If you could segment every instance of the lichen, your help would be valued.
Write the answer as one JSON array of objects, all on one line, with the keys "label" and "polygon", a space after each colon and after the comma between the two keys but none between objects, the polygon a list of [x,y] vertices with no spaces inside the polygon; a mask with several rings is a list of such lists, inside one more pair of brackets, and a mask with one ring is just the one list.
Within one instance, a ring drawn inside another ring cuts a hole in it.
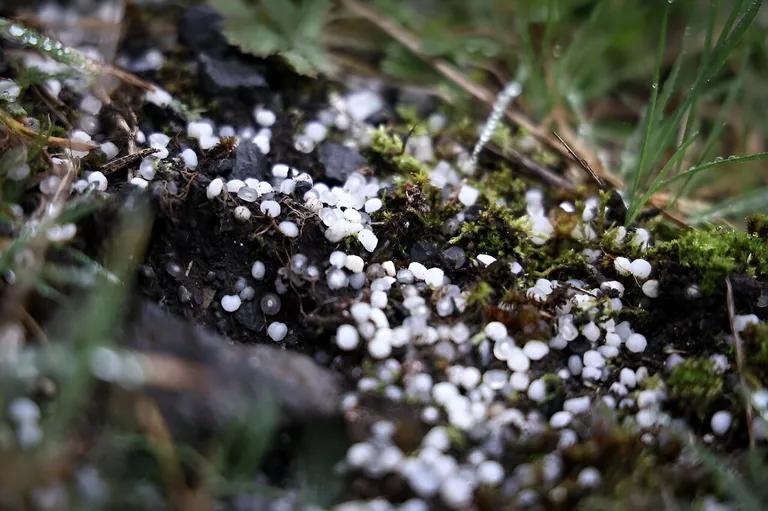
[{"label": "lichen", "polygon": [[757,278],[764,278],[768,276],[768,241],[753,234],[735,231],[724,227],[719,227],[708,230],[689,230],[673,241],[660,244],[654,251],[654,255],[661,260],[668,257],[679,262],[683,267],[695,270],[701,274],[700,288],[704,293],[713,293],[722,288],[725,277],[734,273],[745,273]]},{"label": "lichen", "polygon": [[723,388],[723,379],[716,371],[713,362],[707,358],[688,358],[676,366],[671,372],[666,382],[670,397],[684,404],[683,406],[692,408],[700,418],[704,417],[714,401],[722,396]]}]

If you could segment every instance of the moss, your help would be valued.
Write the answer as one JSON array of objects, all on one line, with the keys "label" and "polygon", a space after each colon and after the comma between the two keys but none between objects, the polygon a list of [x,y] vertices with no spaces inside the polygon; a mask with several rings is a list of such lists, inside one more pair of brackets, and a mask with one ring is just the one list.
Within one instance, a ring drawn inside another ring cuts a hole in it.
[{"label": "moss", "polygon": [[426,166],[421,162],[411,155],[405,152],[403,140],[397,135],[391,132],[383,127],[379,127],[371,132],[371,142],[370,149],[374,157],[380,158],[386,165],[391,166],[394,173],[409,176],[420,174],[426,174]]},{"label": "moss", "polygon": [[528,237],[520,218],[516,217],[510,209],[501,206],[491,205],[480,213],[476,220],[466,222],[462,224],[459,234],[450,240],[451,244],[460,244],[466,249],[495,256],[510,256],[515,253],[515,249],[523,243]]},{"label": "moss", "polygon": [[745,363],[748,375],[758,381],[754,382],[760,386],[764,386],[768,385],[768,324],[749,325],[743,334],[745,350]]},{"label": "moss", "polygon": [[505,200],[507,209],[518,214],[523,214],[526,208],[525,197],[525,193],[528,187],[525,181],[515,176],[514,171],[508,167],[504,166],[498,170],[488,173],[478,185],[483,195],[489,203],[494,204],[499,200]]},{"label": "moss", "polygon": [[705,417],[713,402],[722,396],[723,388],[722,376],[716,372],[713,362],[705,358],[690,358],[677,365],[671,372],[666,383],[671,397],[681,402],[682,406],[692,408],[700,418]]},{"label": "moss", "polygon": [[756,235],[762,238],[768,238],[768,215],[764,214],[756,214],[747,218],[747,229],[750,234]]},{"label": "moss", "polygon": [[706,230],[688,230],[676,240],[660,244],[652,253],[662,259],[668,256],[685,267],[697,270],[701,276],[700,288],[706,293],[712,293],[722,288],[725,277],[734,273],[746,273],[757,278],[764,278],[768,276],[768,240],[762,239],[755,235],[722,227]]},{"label": "moss", "polygon": [[474,306],[475,304],[483,306],[489,304],[494,293],[494,289],[491,285],[484,281],[479,281],[476,285],[467,298],[467,303]]}]

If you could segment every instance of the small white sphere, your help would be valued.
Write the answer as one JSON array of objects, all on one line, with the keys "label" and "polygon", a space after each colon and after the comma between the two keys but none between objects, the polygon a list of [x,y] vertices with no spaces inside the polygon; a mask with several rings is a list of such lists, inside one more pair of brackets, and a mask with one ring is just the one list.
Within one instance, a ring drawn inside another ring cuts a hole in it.
[{"label": "small white sphere", "polygon": [[250,219],[251,215],[250,211],[247,207],[243,206],[237,206],[234,210],[233,214],[236,220],[240,222],[246,222]]},{"label": "small white sphere", "polygon": [[434,288],[439,287],[443,284],[444,280],[444,272],[441,268],[433,267],[426,271],[424,280],[429,286]]},{"label": "small white sphere", "polygon": [[372,231],[368,229],[364,229],[357,233],[357,238],[358,240],[368,252],[373,252],[378,244],[378,239]]},{"label": "small white sphere", "polygon": [[647,279],[651,272],[652,268],[649,262],[643,259],[635,259],[630,265],[630,271],[637,279],[642,280]]},{"label": "small white sphere", "polygon": [[636,353],[640,353],[644,351],[647,346],[647,340],[642,334],[634,333],[627,338],[625,345],[630,352]]},{"label": "small white sphere", "polygon": [[626,387],[631,389],[635,387],[637,383],[635,372],[631,369],[626,367],[621,369],[620,374],[620,382]]},{"label": "small white sphere", "polygon": [[379,309],[383,309],[387,306],[388,300],[387,293],[383,291],[372,291],[370,298],[370,302],[371,306]]},{"label": "small white sphere", "polygon": [[485,460],[478,465],[477,470],[477,477],[480,484],[495,486],[501,483],[504,479],[504,470],[501,464],[493,460]]},{"label": "small white sphere", "polygon": [[600,337],[600,328],[592,321],[583,326],[581,331],[585,338],[592,342],[597,341]]},{"label": "small white sphere", "polygon": [[371,356],[376,359],[383,359],[387,357],[391,354],[391,344],[388,340],[376,337],[368,343],[368,351]]},{"label": "small white sphere", "polygon": [[361,273],[364,268],[364,260],[360,257],[356,255],[347,255],[345,263],[345,267],[350,271],[354,273]]},{"label": "small white sphere", "polygon": [[480,193],[479,190],[471,186],[463,185],[460,190],[458,195],[458,199],[463,205],[468,207],[474,205],[478,198]]},{"label": "small white sphere", "polygon": [[340,251],[333,251],[330,255],[329,259],[329,263],[333,266],[337,268],[342,268],[346,265],[347,256],[344,252]]},{"label": "small white sphere", "polygon": [[234,312],[239,309],[241,303],[241,299],[239,295],[224,295],[221,299],[221,303],[222,309],[228,312]]},{"label": "small white sphere", "polygon": [[251,274],[254,279],[258,280],[262,280],[265,276],[266,270],[264,263],[261,261],[255,261],[252,265],[251,270]]},{"label": "small white sphere", "polygon": [[540,360],[546,356],[549,352],[549,348],[547,344],[541,341],[535,340],[531,340],[524,345],[523,351],[527,357],[531,360],[536,361]]},{"label": "small white sphere", "polygon": [[605,366],[605,360],[603,356],[598,351],[594,350],[589,350],[584,353],[583,358],[583,362],[585,367],[601,368]]},{"label": "small white sphere", "polygon": [[659,284],[658,280],[650,279],[643,283],[642,290],[645,295],[650,298],[657,298],[659,295]]},{"label": "small white sphere", "polygon": [[339,348],[346,351],[354,350],[359,345],[359,335],[357,330],[354,326],[347,324],[343,324],[338,327],[336,335],[336,343]]},{"label": "small white sphere", "polygon": [[261,203],[260,207],[260,211],[270,217],[274,218],[278,217],[281,213],[281,207],[279,203],[273,200],[266,200]]},{"label": "small white sphere", "polygon": [[269,127],[273,126],[276,121],[276,117],[275,113],[270,110],[259,107],[254,110],[254,117],[257,123],[261,126],[265,127]]},{"label": "small white sphere", "polygon": [[573,417],[571,413],[565,410],[556,412],[552,415],[549,422],[551,427],[557,429],[561,429],[569,425]]},{"label": "small white sphere", "polygon": [[492,321],[487,324],[484,329],[484,332],[487,337],[495,341],[501,341],[507,337],[507,330],[506,326],[502,323],[498,321]]},{"label": "small white sphere", "polygon": [[198,165],[198,157],[194,150],[188,148],[181,152],[181,157],[184,163],[186,169],[195,169]]},{"label": "small white sphere", "polygon": [[282,221],[278,226],[278,230],[285,236],[290,238],[294,238],[299,235],[299,231],[298,227],[294,222],[288,221]]},{"label": "small white sphere", "polygon": [[622,257],[617,257],[614,261],[614,267],[617,272],[621,275],[627,275],[631,273],[631,263],[628,258]]},{"label": "small white sphere", "polygon": [[286,324],[281,322],[273,322],[269,324],[267,329],[267,333],[271,339],[277,342],[283,340],[286,336],[288,332],[288,328]]},{"label": "small white sphere", "polygon": [[280,178],[284,179],[287,178],[291,167],[285,164],[279,163],[274,165],[273,166],[271,172],[274,177]]},{"label": "small white sphere", "polygon": [[722,410],[715,413],[712,417],[710,423],[712,430],[716,435],[721,436],[725,435],[730,428],[732,421],[732,416],[730,412],[725,410]]},{"label": "small white sphere", "polygon": [[383,205],[382,201],[378,198],[371,198],[366,201],[364,206],[365,212],[370,214],[375,212],[381,209]]},{"label": "small white sphere", "polygon": [[105,154],[106,158],[110,160],[116,157],[119,153],[119,149],[115,144],[110,141],[103,143],[100,147],[101,151]]},{"label": "small white sphere", "polygon": [[87,179],[90,184],[95,184],[96,189],[100,191],[106,191],[108,186],[108,182],[106,176],[100,171],[97,171],[90,173]]},{"label": "small white sphere", "polygon": [[543,379],[536,379],[530,383],[527,394],[529,398],[533,401],[538,402],[543,402],[546,398],[546,385]]},{"label": "small white sphere", "polygon": [[508,366],[512,371],[519,372],[523,372],[527,371],[530,367],[530,360],[520,348],[516,347],[511,347],[509,355],[506,361]]},{"label": "small white sphere", "polygon": [[209,200],[214,198],[220,195],[223,190],[224,186],[224,181],[220,178],[217,177],[211,181],[208,185],[206,189],[206,195]]}]

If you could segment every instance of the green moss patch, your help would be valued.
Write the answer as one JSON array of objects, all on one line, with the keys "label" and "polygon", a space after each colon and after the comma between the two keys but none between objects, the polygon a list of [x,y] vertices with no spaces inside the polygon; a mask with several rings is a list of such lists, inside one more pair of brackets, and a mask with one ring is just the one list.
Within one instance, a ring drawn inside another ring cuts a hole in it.
[{"label": "green moss patch", "polygon": [[704,358],[690,358],[677,365],[671,372],[666,383],[671,398],[681,401],[683,407],[692,408],[699,417],[703,418],[715,400],[722,397],[723,387],[722,376],[716,372],[713,362]]}]

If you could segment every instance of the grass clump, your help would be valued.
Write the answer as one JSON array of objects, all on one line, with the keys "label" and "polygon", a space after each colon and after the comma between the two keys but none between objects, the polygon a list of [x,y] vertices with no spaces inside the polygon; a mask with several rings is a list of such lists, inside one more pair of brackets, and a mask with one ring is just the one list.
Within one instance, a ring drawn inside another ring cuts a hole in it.
[{"label": "grass clump", "polygon": [[744,333],[746,353],[745,362],[747,370],[751,377],[757,379],[758,385],[764,385],[768,384],[768,324],[763,323],[749,325]]},{"label": "grass clump", "polygon": [[690,358],[677,365],[671,372],[666,384],[671,397],[683,403],[686,407],[690,406],[700,418],[703,418],[714,401],[722,396],[723,390],[723,382],[721,377],[716,371],[713,362],[705,358]]},{"label": "grass clump", "polygon": [[733,273],[745,273],[758,278],[768,276],[768,243],[756,235],[735,231],[722,226],[707,230],[689,230],[675,240],[659,245],[656,250],[657,255],[679,261],[682,266],[697,270],[701,275],[700,288],[706,293],[711,293],[720,289],[726,276]]}]

